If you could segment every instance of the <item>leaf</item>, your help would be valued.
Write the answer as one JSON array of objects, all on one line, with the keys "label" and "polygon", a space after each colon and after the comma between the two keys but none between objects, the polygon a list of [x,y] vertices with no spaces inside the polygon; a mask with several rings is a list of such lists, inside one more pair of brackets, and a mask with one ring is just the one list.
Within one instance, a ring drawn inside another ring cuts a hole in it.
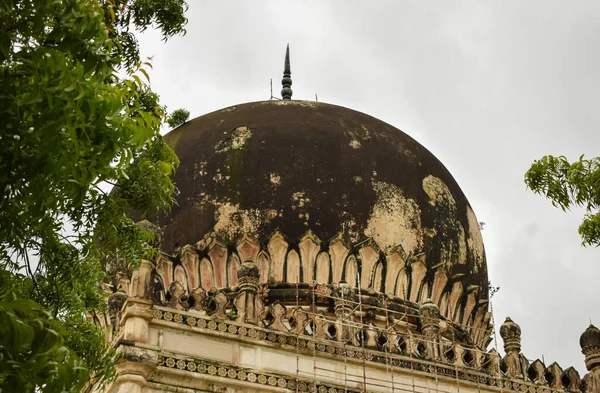
[{"label": "leaf", "polygon": [[147,81],[150,82],[150,78],[147,72],[142,68],[140,68],[139,71],[145,76]]},{"label": "leaf", "polygon": [[135,81],[139,88],[142,88],[143,86],[143,84],[141,80],[138,76],[134,74],[133,76],[132,74],[132,77]]},{"label": "leaf", "polygon": [[[109,274],[106,261],[131,264],[154,252],[147,235],[138,230],[129,216],[133,206],[140,206],[142,213],[171,207],[174,186],[166,173],[178,161],[173,157],[162,158],[154,149],[162,140],[159,133],[164,110],[149,84],[150,61],[141,62],[136,34],[155,25],[165,38],[183,32],[186,6],[183,0],[126,2],[111,0],[57,2],[53,0],[39,0],[32,7],[22,2],[7,2],[0,13],[5,28],[0,36],[0,94],[4,126],[0,148],[0,220],[0,340],[0,392],[54,393],[78,390],[91,374],[102,382],[114,379],[114,353],[106,344],[103,332],[85,316],[104,313],[107,304],[98,286]],[[98,184],[98,179],[116,179],[125,191],[113,192]]]}]

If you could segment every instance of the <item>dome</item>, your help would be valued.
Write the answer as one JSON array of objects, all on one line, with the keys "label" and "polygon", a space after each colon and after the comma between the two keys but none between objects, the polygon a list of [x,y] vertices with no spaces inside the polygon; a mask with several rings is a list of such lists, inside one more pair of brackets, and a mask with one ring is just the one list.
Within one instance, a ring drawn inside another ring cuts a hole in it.
[{"label": "dome", "polygon": [[483,284],[486,279],[485,255],[478,222],[465,196],[450,173],[429,151],[403,132],[375,118],[347,108],[322,103],[286,100],[251,103],[231,107],[202,116],[188,122],[166,135],[165,139],[174,149],[182,162],[173,179],[179,192],[170,215],[159,219],[158,224],[164,228],[164,250],[170,252],[186,244],[195,244],[209,234],[230,240],[246,232],[252,232],[259,238],[266,238],[277,230],[293,241],[309,230],[322,240],[327,240],[341,232],[352,244],[371,238],[383,251],[399,246],[407,256],[424,255],[429,266],[445,263],[452,265],[455,273],[469,275],[474,283]]},{"label": "dome", "polygon": [[207,114],[187,122],[166,135],[165,140],[179,156],[180,165],[173,177],[177,190],[176,203],[168,214],[150,219],[160,232],[160,248],[169,260],[158,260],[157,269],[167,286],[173,280],[187,283],[189,291],[199,286],[208,292],[212,288],[232,288],[236,286],[243,261],[252,260],[259,269],[259,283],[269,286],[269,300],[291,304],[298,300],[296,291],[300,285],[300,302],[310,302],[309,283],[320,283],[331,287],[343,282],[364,290],[376,305],[381,301],[380,293],[388,294],[400,310],[407,305],[418,316],[419,305],[429,299],[439,307],[441,317],[474,328],[471,339],[481,347],[487,345],[489,327],[487,270],[483,243],[477,219],[465,196],[450,173],[429,151],[406,134],[383,121],[350,109],[323,103],[289,100],[278,100],[242,104]]},{"label": "dome", "polygon": [[591,324],[584,332],[580,337],[580,345],[583,351],[589,348],[600,347],[600,330]]}]

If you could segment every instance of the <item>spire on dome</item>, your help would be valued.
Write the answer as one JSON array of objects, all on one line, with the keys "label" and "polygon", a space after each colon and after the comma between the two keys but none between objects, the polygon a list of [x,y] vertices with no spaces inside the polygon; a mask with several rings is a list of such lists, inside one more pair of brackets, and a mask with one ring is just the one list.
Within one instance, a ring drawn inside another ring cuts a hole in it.
[{"label": "spire on dome", "polygon": [[291,100],[292,95],[293,93],[291,87],[292,86],[291,71],[289,55],[289,43],[286,49],[286,53],[284,66],[284,70],[282,82],[282,87],[281,94],[283,100]]}]

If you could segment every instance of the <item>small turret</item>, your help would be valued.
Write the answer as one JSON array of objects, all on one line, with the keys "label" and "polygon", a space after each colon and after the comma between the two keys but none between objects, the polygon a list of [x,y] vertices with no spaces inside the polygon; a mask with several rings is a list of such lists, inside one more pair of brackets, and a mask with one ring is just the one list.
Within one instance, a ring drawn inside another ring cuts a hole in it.
[{"label": "small turret", "polygon": [[507,318],[500,328],[500,334],[504,342],[504,347],[506,354],[502,360],[504,371],[510,376],[517,378],[524,378],[527,374],[529,363],[523,354],[521,354],[521,327],[508,317]]},{"label": "small turret", "polygon": [[582,349],[582,352],[585,356],[585,361],[586,367],[589,372],[584,376],[583,380],[584,392],[596,392],[600,391],[600,330],[591,324],[580,337],[580,345]]},{"label": "small turret", "polygon": [[507,317],[505,321],[500,328],[500,334],[504,342],[504,348],[507,353],[514,351],[520,352],[521,348],[521,330],[520,326],[513,321],[510,317]]}]

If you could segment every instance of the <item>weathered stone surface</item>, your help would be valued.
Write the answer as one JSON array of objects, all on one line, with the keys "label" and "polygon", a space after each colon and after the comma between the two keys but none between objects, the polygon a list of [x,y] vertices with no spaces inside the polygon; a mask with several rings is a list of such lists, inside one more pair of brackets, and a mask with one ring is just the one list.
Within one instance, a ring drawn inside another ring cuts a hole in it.
[{"label": "weathered stone surface", "polygon": [[[371,237],[383,252],[399,247],[407,258],[423,255],[423,262],[429,267],[442,263],[449,265],[452,275],[462,273],[465,288],[472,284],[487,288],[487,275],[483,245],[476,219],[464,195],[449,172],[432,154],[406,134],[379,120],[359,112],[328,104],[297,101],[271,101],[245,104],[211,113],[190,121],[165,136],[165,140],[175,149],[182,163],[173,178],[178,188],[177,203],[169,215],[151,219],[163,231],[162,246],[168,254],[187,244],[194,244],[214,238],[234,242],[247,233],[263,242],[279,229],[288,241],[299,242],[309,229],[319,239],[326,242],[339,233],[353,244]],[[276,267],[271,273],[277,279],[282,274],[295,274],[289,270],[283,272]],[[304,274],[299,278],[307,282],[314,277]]]}]

